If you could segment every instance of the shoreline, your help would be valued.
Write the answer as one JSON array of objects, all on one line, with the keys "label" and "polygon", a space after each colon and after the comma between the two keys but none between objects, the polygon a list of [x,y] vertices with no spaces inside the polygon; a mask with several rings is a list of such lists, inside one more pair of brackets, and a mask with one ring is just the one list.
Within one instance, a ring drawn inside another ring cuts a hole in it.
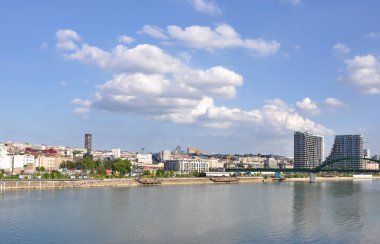
[{"label": "shoreline", "polygon": [[[127,179],[99,179],[77,180],[41,180],[43,181],[35,180],[0,180],[0,194],[4,192],[14,191],[37,190],[74,189],[89,188],[96,188],[119,187],[125,188],[126,187],[135,187],[144,186],[136,181],[135,179],[129,178]],[[230,183],[216,183],[207,178],[159,178],[160,184],[154,185],[157,186],[190,185],[195,185],[228,184]],[[261,177],[239,177],[239,182],[229,184],[242,184],[265,183],[273,183],[278,182],[271,179],[266,180]],[[355,179],[352,177],[317,177],[317,182],[342,181],[365,180],[380,179],[380,177],[374,177],[370,179]],[[283,182],[308,182],[310,178],[288,178]]]}]

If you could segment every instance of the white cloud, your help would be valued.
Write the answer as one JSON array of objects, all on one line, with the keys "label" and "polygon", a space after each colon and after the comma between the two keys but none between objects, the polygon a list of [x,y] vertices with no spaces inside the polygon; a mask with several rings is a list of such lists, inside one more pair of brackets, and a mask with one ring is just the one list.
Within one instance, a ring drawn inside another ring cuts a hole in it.
[{"label": "white cloud", "polygon": [[222,13],[221,9],[220,9],[214,1],[202,0],[190,0],[190,2],[195,10],[199,12],[205,13],[209,15],[221,15]]},{"label": "white cloud", "polygon": [[164,40],[168,38],[166,34],[165,35],[164,30],[157,26],[148,25],[144,25],[142,29],[139,31],[137,32],[140,34],[146,34],[150,36],[155,38]]},{"label": "white cloud", "polygon": [[68,84],[69,83],[65,81],[61,81],[60,84],[63,86],[67,86]]},{"label": "white cloud", "polygon": [[79,114],[85,114],[89,112],[89,108],[85,108],[81,107],[82,108],[75,108],[73,111],[74,113]]},{"label": "white cloud", "polygon": [[329,135],[333,134],[333,131],[323,126],[303,117],[294,111],[294,109],[288,105],[283,101],[279,99],[275,99],[273,100],[269,100],[262,110],[262,113],[265,119],[265,124],[269,125],[275,129],[279,132],[288,131],[310,131],[317,134],[325,135]]},{"label": "white cloud", "polygon": [[85,107],[89,107],[91,106],[91,102],[87,100],[83,100],[78,98],[71,100],[71,103],[77,105]]},{"label": "white cloud", "polygon": [[238,33],[236,32],[234,28],[226,24],[219,24],[213,29],[207,26],[190,26],[183,29],[181,27],[173,25],[167,27],[167,34],[173,39],[179,41],[186,46],[199,49],[204,49],[210,51],[217,49],[232,48],[245,48],[251,50],[255,53],[262,56],[266,56],[274,54],[280,49],[280,43],[274,40],[272,41],[267,41],[261,38],[253,39],[242,39]]},{"label": "white cloud", "polygon": [[351,59],[346,59],[345,62],[347,65],[346,71],[348,76],[338,78],[339,81],[348,82],[352,84],[361,92],[369,94],[380,94],[380,62],[377,58],[372,55],[366,55],[362,56],[356,56]]},{"label": "white cloud", "polygon": [[380,32],[370,32],[367,36],[370,38],[375,38],[373,39],[377,38],[380,38]]},{"label": "white cloud", "polygon": [[56,33],[57,44],[56,45],[57,49],[64,50],[73,50],[77,48],[75,42],[81,40],[81,37],[75,31],[68,29],[60,29],[62,30],[58,30]]},{"label": "white cloud", "polygon": [[346,55],[347,54],[351,52],[351,50],[347,45],[340,43],[336,43],[333,48],[333,50],[340,54]]},{"label": "white cloud", "polygon": [[229,108],[225,106],[219,106],[215,104],[215,99],[230,99],[236,96],[236,88],[243,85],[243,78],[240,74],[221,66],[216,66],[204,69],[196,69],[183,62],[178,58],[170,55],[158,47],[146,44],[140,44],[132,48],[128,48],[122,45],[118,45],[109,51],[104,50],[86,43],[75,42],[76,48],[64,51],[62,55],[68,60],[76,60],[84,63],[97,65],[101,69],[113,72],[113,78],[97,87],[94,99],[89,100],[75,99],[70,102],[78,106],[73,112],[80,113],[87,113],[91,108],[106,111],[114,111],[128,113],[141,114],[153,119],[169,121],[175,123],[198,125],[210,128],[219,128],[236,127],[243,124],[249,127],[260,128],[267,130],[280,132],[298,130],[306,130],[321,134],[328,134],[332,131],[303,117],[283,101],[279,99],[268,101],[262,109],[254,109],[246,111],[239,108]]},{"label": "white cloud", "polygon": [[71,99],[71,103],[78,106],[78,107],[73,110],[74,113],[79,114],[83,114],[88,113],[92,104],[92,102],[87,100],[79,99],[81,98],[77,98],[72,100]]},{"label": "white cloud", "polygon": [[343,102],[335,98],[328,98],[326,99],[325,99],[324,103],[330,106],[335,107],[339,107],[343,106]]},{"label": "white cloud", "polygon": [[125,35],[121,35],[120,37],[119,35],[118,41],[121,43],[130,44],[134,42],[134,39],[132,37]]},{"label": "white cloud", "polygon": [[320,108],[318,107],[317,103],[313,102],[308,96],[301,101],[297,101],[296,104],[299,109],[304,112],[314,115],[320,114],[321,112]]}]

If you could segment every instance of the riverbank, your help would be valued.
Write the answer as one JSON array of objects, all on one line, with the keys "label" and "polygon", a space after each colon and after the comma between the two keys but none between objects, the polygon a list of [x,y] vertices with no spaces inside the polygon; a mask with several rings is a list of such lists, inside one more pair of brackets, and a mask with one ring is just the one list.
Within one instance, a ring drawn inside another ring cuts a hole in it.
[{"label": "riverbank", "polygon": [[[100,179],[78,180],[69,180],[71,179],[63,180],[0,180],[0,192],[20,190],[38,190],[61,189],[91,188],[108,187],[137,187],[142,185],[132,178],[124,179],[117,179]],[[166,185],[186,185],[209,184],[224,184],[222,183],[216,183],[207,178],[163,178],[159,179],[160,183],[159,185],[165,186]],[[261,177],[239,177],[239,183],[245,184],[250,183],[268,183],[277,182],[270,179],[265,179]],[[328,181],[351,181],[355,179],[352,177],[317,177],[317,182]],[[287,178],[285,182],[308,182],[310,178]],[[371,179],[380,179],[380,177],[374,177]]]}]

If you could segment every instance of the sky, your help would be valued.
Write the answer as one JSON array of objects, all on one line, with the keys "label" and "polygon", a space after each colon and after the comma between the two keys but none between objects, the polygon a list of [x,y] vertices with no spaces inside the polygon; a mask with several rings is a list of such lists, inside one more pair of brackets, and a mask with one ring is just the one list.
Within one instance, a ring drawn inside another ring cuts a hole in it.
[{"label": "sky", "polygon": [[380,154],[380,116],[378,112],[380,93],[380,31],[379,0],[338,0],[334,1],[286,0],[218,1],[204,0],[68,1],[25,1],[14,0],[0,2],[0,140],[64,146],[83,146],[84,133],[93,133],[94,149],[118,148],[134,152],[143,147],[155,153],[163,149],[172,149],[179,145],[185,148],[192,145],[212,153],[269,153],[293,156],[293,131],[306,131],[325,136],[325,153],[329,152],[336,134],[363,134],[365,143],[363,147],[370,148],[372,154]]}]

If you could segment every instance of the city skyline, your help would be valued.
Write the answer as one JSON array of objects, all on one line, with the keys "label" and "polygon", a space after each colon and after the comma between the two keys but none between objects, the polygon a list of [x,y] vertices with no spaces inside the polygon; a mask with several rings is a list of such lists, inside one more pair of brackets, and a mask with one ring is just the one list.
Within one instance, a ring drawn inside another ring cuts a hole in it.
[{"label": "city skyline", "polygon": [[168,1],[157,2],[148,1],[130,2],[117,1],[112,4],[87,2],[30,2],[14,1],[0,4],[0,28],[5,49],[0,50],[0,94],[4,103],[0,110],[3,115],[0,124],[0,141],[13,141],[52,145],[83,146],[83,133],[90,132],[94,137],[93,148],[102,149],[120,148],[135,151],[142,147],[155,151],[173,148],[177,145],[199,147],[209,152],[222,153],[270,153],[288,156],[293,155],[293,131],[305,131],[324,136],[326,156],[332,147],[334,135],[363,134],[365,146],[375,153],[380,152],[380,144],[376,140],[380,135],[377,125],[380,119],[376,112],[380,90],[380,33],[377,24],[379,3],[370,0],[361,5],[354,1],[336,2],[289,1],[285,0],[237,2],[196,0],[192,1]]}]

